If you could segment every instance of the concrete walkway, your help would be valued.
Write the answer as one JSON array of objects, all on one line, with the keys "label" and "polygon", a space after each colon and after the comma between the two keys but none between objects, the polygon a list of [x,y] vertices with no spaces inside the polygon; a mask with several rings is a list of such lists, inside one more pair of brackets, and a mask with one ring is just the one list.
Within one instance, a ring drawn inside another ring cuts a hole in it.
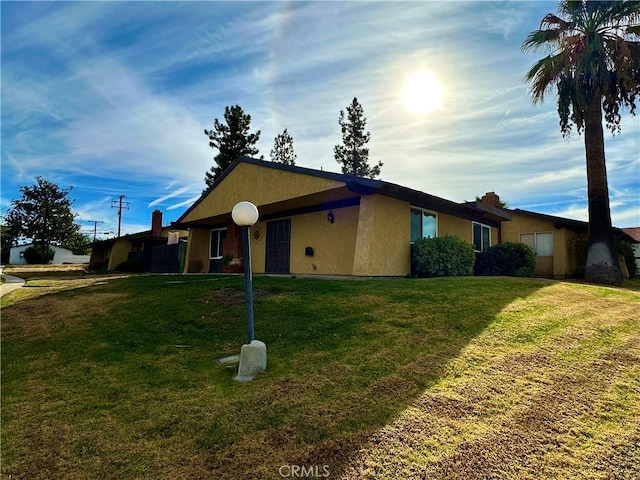
[{"label": "concrete walkway", "polygon": [[[1,275],[3,279],[7,282],[0,285],[0,297],[1,297],[18,288],[22,287],[26,282],[24,279],[15,276],[9,275],[2,273]],[[0,272],[2,271],[2,267],[0,267]]]}]

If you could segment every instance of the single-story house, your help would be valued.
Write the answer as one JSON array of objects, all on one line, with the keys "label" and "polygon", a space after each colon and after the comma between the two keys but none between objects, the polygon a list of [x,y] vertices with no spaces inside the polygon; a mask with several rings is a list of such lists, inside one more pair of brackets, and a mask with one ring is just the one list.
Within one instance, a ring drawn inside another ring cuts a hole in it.
[{"label": "single-story house", "polygon": [[640,227],[634,227],[632,228],[623,228],[621,229],[627,236],[632,246],[634,252],[634,256],[636,267],[636,271],[640,273]]},{"label": "single-story house", "polygon": [[90,262],[90,268],[103,268],[114,271],[123,262],[135,260],[141,262],[143,270],[158,273],[179,273],[183,271],[184,258],[186,250],[186,239],[188,235],[188,231],[162,226],[162,213],[159,209],[152,212],[152,226],[151,230],[141,232],[110,239],[94,242]]},{"label": "single-story house", "polygon": [[[53,264],[83,264],[89,262],[89,255],[74,255],[71,250],[62,247],[50,245],[54,252],[54,256],[51,262]],[[9,264],[18,265],[25,264],[27,263],[24,258],[24,251],[35,245],[32,243],[12,247],[10,250]]]},{"label": "single-story house", "polygon": [[364,276],[404,276],[411,273],[411,245],[417,238],[453,235],[468,241],[478,253],[500,242],[521,242],[530,245],[536,253],[536,276],[563,278],[571,276],[578,265],[578,239],[587,233],[588,223],[519,209],[500,208],[499,196],[490,191],[477,202],[457,203],[423,192],[388,182],[243,157],[239,157],[195,203],[172,226],[189,231],[184,273],[221,272],[230,263],[237,266],[242,253],[241,230],[231,220],[231,210],[238,201],[250,201],[258,207],[260,218],[251,231],[252,268],[255,273],[305,275],[310,274]]}]

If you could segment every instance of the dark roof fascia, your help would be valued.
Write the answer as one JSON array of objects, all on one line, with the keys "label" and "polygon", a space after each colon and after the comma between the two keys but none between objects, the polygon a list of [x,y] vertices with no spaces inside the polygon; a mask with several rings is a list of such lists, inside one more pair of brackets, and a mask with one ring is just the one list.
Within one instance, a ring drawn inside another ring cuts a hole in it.
[{"label": "dark roof fascia", "polygon": [[480,201],[475,201],[473,202],[465,202],[462,204],[463,206],[501,218],[506,221],[512,220],[512,214],[505,209],[499,207],[495,207],[491,205],[488,205]]},{"label": "dark roof fascia", "polygon": [[376,193],[409,202],[413,206],[431,210],[477,222],[497,228],[500,226],[500,222],[486,218],[473,209],[455,202],[423,192],[399,185],[386,182],[381,182],[383,185]]}]

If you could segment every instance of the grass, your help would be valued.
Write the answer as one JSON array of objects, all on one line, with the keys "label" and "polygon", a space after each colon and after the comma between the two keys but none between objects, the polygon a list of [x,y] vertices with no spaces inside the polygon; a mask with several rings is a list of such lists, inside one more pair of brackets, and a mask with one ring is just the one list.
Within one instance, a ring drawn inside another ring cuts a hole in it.
[{"label": "grass", "polygon": [[2,298],[2,475],[14,479],[120,479],[237,478],[276,479],[292,473],[294,465],[320,477],[353,479],[370,478],[640,478],[640,295],[635,291],[529,279],[483,278],[346,281],[255,278],[256,337],[268,344],[268,370],[246,385],[233,381],[234,370],[215,359],[238,353],[245,337],[242,277],[188,276],[137,276],[117,278],[79,273],[29,272],[27,287]]}]

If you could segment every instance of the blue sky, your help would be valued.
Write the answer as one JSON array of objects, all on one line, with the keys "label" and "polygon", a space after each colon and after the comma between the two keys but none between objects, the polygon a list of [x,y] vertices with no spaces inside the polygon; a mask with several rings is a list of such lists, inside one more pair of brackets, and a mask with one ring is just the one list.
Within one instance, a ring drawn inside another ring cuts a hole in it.
[{"label": "blue sky", "polygon": [[[493,190],[512,206],[586,221],[586,184],[583,136],[561,137],[553,92],[542,105],[532,105],[523,76],[540,54],[523,54],[519,46],[546,13],[555,11],[556,2],[473,2],[1,2],[2,42],[1,206],[4,214],[21,187],[40,175],[62,187],[73,186],[74,208],[87,232],[94,226],[85,220],[100,220],[99,231],[117,231],[117,215],[111,201],[123,194],[130,207],[123,212],[123,234],[149,229],[152,210],[163,210],[165,224],[177,219],[203,191],[205,172],[212,166],[214,153],[203,130],[222,117],[225,106],[238,104],[252,116],[252,130],[261,130],[260,151],[268,160],[275,136],[286,128],[293,135],[298,165],[339,172],[332,148],[341,141],[337,115],[357,96],[367,117],[371,163],[384,162],[381,179],[461,202]],[[622,134],[605,136],[613,223],[620,227],[640,226],[640,119],[623,113]],[[411,72],[429,70],[442,84],[441,108],[419,116],[402,102],[402,88]]]}]

